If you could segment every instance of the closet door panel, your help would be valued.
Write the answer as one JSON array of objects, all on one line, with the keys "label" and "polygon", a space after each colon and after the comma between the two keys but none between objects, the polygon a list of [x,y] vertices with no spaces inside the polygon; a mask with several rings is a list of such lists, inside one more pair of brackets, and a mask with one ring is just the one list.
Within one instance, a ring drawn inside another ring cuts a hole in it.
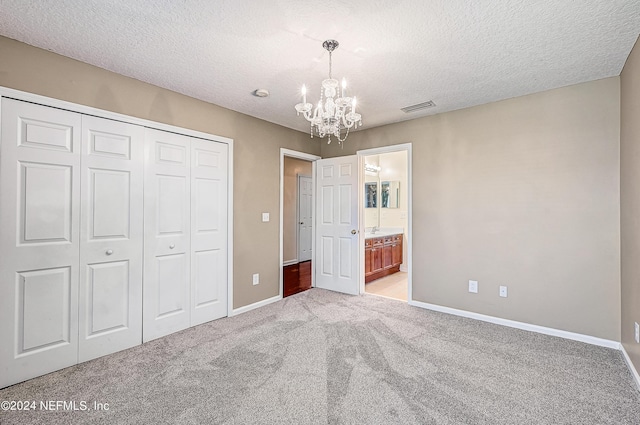
[{"label": "closet door panel", "polygon": [[79,361],[85,361],[137,345],[142,343],[143,204],[143,160],[145,131],[143,127],[90,116],[82,116],[82,186],[80,276],[80,334]]},{"label": "closet door panel", "polygon": [[145,238],[144,265],[143,340],[148,341],[189,327],[191,319],[190,306],[190,264],[191,260],[190,239],[190,137],[151,129],[147,129],[145,147],[145,193],[144,215]]},{"label": "closet door panel", "polygon": [[191,243],[192,247],[191,282],[191,299],[192,319],[191,324],[195,325],[227,316],[227,244],[228,150],[227,144],[201,140],[193,138],[192,142],[191,159]]},{"label": "closet door panel", "polygon": [[87,237],[87,242],[94,242],[107,239],[116,240],[130,240],[131,210],[131,174],[129,170],[101,169],[89,168],[87,177],[89,201],[87,223],[89,233]]},{"label": "closet door panel", "polygon": [[169,239],[176,235],[176,242],[186,235],[187,221],[186,212],[184,206],[185,199],[189,199],[187,176],[181,176],[156,174],[155,178],[156,180],[157,209],[156,214],[157,218],[156,235],[161,238]]},{"label": "closet door panel", "polygon": [[[129,309],[131,297],[130,293],[132,284],[137,284],[130,280],[130,261],[121,261],[93,264],[89,264],[86,269],[87,273],[86,279],[87,301],[86,307],[87,319],[87,337],[94,338],[102,334],[125,330],[130,327],[130,314]],[[137,344],[141,344],[141,332],[138,336]]]},{"label": "closet door panel", "polygon": [[161,319],[169,316],[180,315],[188,313],[188,304],[184,292],[184,288],[188,286],[188,264],[186,264],[187,255],[183,254],[175,254],[173,255],[164,255],[156,257],[157,265],[157,289],[155,295],[158,301],[157,310],[157,318]]},{"label": "closet door panel", "polygon": [[71,339],[70,330],[71,319],[69,306],[71,294],[71,279],[69,267],[58,268],[24,272],[18,272],[17,313],[18,342],[17,355],[24,355],[38,350],[68,345]]},{"label": "closet door panel", "polygon": [[10,99],[2,98],[0,175],[0,294],[0,388],[75,364],[78,359],[78,285],[80,178],[80,140],[81,118],[79,114]]},{"label": "closet door panel", "polygon": [[72,218],[72,167],[65,165],[57,165],[19,161],[19,191],[20,244],[37,244],[41,246],[48,243],[71,242]]}]

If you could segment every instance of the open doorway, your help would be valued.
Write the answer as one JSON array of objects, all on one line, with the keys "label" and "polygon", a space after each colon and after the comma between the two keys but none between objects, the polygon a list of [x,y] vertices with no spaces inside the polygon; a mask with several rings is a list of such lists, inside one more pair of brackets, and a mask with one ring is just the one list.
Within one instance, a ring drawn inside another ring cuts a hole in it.
[{"label": "open doorway", "polygon": [[410,160],[410,144],[365,150],[358,152],[362,159],[361,163],[364,168],[362,214],[362,220],[364,231],[364,265],[363,292],[401,300],[406,302],[410,300],[411,225],[410,221],[411,201]]},{"label": "open doorway", "polygon": [[313,162],[320,157],[299,152],[281,149],[281,191],[280,196],[281,210],[281,237],[280,244],[281,272],[280,287],[282,296],[286,297],[311,288],[313,284],[313,256],[314,230],[313,213],[315,205],[313,195],[315,166]]}]

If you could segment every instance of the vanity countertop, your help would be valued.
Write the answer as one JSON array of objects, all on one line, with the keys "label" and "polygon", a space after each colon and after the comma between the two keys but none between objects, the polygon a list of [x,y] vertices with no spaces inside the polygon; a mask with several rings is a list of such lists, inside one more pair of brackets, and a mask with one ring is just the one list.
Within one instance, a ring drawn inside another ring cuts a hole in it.
[{"label": "vanity countertop", "polygon": [[368,239],[388,236],[398,234],[403,234],[405,229],[401,228],[382,228],[377,230],[376,231],[375,233],[371,233],[370,229],[365,232],[365,239]]}]

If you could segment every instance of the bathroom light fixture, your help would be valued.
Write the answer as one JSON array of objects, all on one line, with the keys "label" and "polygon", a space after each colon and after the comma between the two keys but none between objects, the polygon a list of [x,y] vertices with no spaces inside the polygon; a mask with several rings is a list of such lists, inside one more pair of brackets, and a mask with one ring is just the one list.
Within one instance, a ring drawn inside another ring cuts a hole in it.
[{"label": "bathroom light fixture", "polygon": [[[356,97],[351,98],[346,95],[346,81],[343,77],[341,90],[339,81],[332,77],[332,52],[340,46],[337,40],[326,40],[322,45],[329,53],[329,78],[323,80],[320,95],[320,99],[314,111],[312,103],[307,103],[306,94],[306,86],[302,86],[302,102],[294,105],[298,115],[303,114],[304,118],[311,123],[310,135],[312,139],[315,131],[320,138],[328,136],[328,144],[331,143],[331,136],[337,137],[339,145],[345,141],[351,128],[355,128],[362,125],[361,114],[356,113]],[[341,133],[345,134],[341,138]]]},{"label": "bathroom light fixture", "polygon": [[381,167],[375,165],[369,164],[365,164],[365,171],[375,173],[379,172],[381,169]]}]

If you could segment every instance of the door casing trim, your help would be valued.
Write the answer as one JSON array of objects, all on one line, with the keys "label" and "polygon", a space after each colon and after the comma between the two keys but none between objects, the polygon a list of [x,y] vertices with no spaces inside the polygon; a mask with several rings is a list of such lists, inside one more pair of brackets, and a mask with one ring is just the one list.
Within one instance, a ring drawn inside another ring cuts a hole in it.
[{"label": "door casing trim", "polygon": [[[412,279],[413,275],[412,260],[412,169],[412,142],[360,150],[357,151],[359,168],[359,183],[358,193],[359,199],[364,199],[364,167],[364,160],[365,156],[396,152],[407,151],[407,187],[408,191],[407,220],[407,230],[406,245],[407,249],[408,303],[413,302],[412,293]],[[359,250],[360,280],[360,293],[365,293],[364,258],[365,251],[364,246],[365,236],[364,209],[362,202],[358,202],[359,209],[358,213],[360,225],[359,234]]]},{"label": "door casing trim", "polygon": [[[288,157],[306,160],[312,162],[312,174],[311,172],[313,194],[312,198],[312,211],[315,211],[316,203],[315,189],[316,179],[316,165],[315,161],[322,158],[320,156],[306,153],[284,148],[280,148],[280,177],[279,200],[279,294],[278,299],[282,299],[283,295],[283,268],[284,264],[283,257],[283,240],[284,236],[283,225],[284,193],[284,158]],[[315,287],[315,250],[313,250],[311,261],[312,270],[311,271],[312,287]],[[312,234],[312,247],[315,247],[315,213]]]}]

